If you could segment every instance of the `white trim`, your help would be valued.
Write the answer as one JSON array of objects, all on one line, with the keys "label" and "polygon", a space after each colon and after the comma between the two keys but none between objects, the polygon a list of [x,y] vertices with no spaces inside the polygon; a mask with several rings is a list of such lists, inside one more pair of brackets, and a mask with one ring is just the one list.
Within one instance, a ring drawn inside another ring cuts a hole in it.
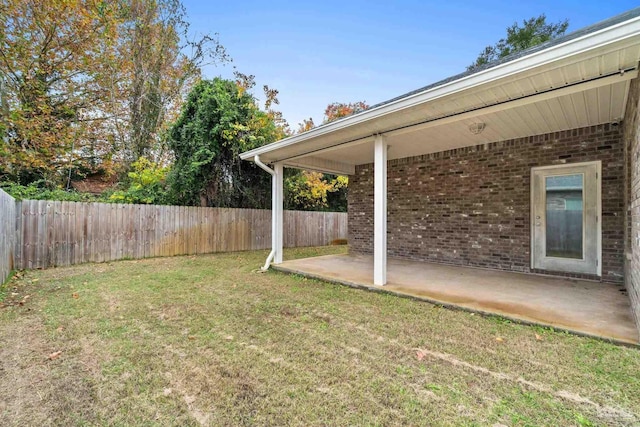
[{"label": "white trim", "polygon": [[242,153],[240,157],[244,160],[308,140],[381,117],[388,114],[416,106],[436,99],[521,73],[542,66],[557,62],[572,56],[595,50],[607,45],[625,40],[640,34],[640,18],[639,16],[548,48],[461,78],[402,98],[316,128],[298,135]]},{"label": "white trim", "polygon": [[374,285],[384,286],[387,281],[387,157],[388,147],[385,136],[379,135],[375,137],[374,150],[374,156],[375,160],[374,165]]}]

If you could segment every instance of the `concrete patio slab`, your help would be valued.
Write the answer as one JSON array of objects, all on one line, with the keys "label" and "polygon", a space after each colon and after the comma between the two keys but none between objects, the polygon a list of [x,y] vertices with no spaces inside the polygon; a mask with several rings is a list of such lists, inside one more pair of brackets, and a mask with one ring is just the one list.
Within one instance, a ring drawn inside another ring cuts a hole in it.
[{"label": "concrete patio slab", "polygon": [[331,255],[287,261],[273,267],[277,270],[367,289],[379,290],[417,298],[444,305],[450,305],[483,313],[496,314],[519,321],[553,327],[577,333],[629,344],[639,344],[638,331],[633,319],[629,300],[622,287],[611,284],[582,280],[464,267],[394,259],[388,260],[388,284],[382,287],[373,285],[373,258],[364,256]]}]

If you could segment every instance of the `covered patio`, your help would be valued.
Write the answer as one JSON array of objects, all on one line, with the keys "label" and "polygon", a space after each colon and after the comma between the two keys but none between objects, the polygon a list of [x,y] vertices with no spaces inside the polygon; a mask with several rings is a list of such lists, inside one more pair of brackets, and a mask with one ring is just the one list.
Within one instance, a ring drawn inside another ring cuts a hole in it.
[{"label": "covered patio", "polygon": [[373,258],[368,256],[329,255],[318,257],[286,261],[273,267],[277,270],[346,285],[411,297],[448,306],[453,306],[485,314],[497,314],[513,320],[551,327],[628,344],[639,344],[639,338],[632,314],[629,299],[621,286],[584,280],[572,279],[412,261],[389,258],[387,270],[387,284],[382,288],[373,283]]},{"label": "covered patio", "polygon": [[[264,265],[327,280],[401,294],[628,343],[637,343],[640,324],[640,178],[640,7],[475,70],[469,71],[376,105],[364,111],[241,154],[241,159],[254,162],[272,176],[272,250]],[[291,261],[283,260],[283,169],[287,167],[349,176],[349,256]]]}]

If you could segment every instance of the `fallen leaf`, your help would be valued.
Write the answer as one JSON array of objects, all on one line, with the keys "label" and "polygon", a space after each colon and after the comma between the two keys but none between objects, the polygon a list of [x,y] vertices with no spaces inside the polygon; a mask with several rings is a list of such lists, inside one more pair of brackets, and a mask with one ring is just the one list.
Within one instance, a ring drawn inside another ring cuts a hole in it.
[{"label": "fallen leaf", "polygon": [[164,396],[168,396],[172,393],[172,389],[170,388],[165,388],[163,391]]},{"label": "fallen leaf", "polygon": [[420,361],[422,361],[426,355],[426,353],[421,350],[418,350],[416,353],[417,359]]},{"label": "fallen leaf", "polygon": [[40,280],[37,278],[34,279],[33,278],[31,282],[34,283],[38,282]]},{"label": "fallen leaf", "polygon": [[54,360],[58,358],[62,353],[62,351],[56,351],[56,352],[49,354],[48,357],[49,360]]},{"label": "fallen leaf", "polygon": [[535,336],[535,337],[537,341],[541,341],[543,340],[542,336],[536,333]]},{"label": "fallen leaf", "polygon": [[227,336],[224,338],[227,340],[232,340],[235,338],[231,335]]},{"label": "fallen leaf", "polygon": [[77,293],[73,293],[72,296],[74,299],[78,299],[79,298],[79,294]]},{"label": "fallen leaf", "polygon": [[195,336],[191,335],[187,337],[189,338],[187,339],[191,340],[195,340],[196,338]]},{"label": "fallen leaf", "polygon": [[497,337],[494,339],[498,342],[502,342],[505,340],[501,337]]},{"label": "fallen leaf", "polygon": [[63,326],[59,326],[56,330],[58,332],[62,332],[64,330]]}]

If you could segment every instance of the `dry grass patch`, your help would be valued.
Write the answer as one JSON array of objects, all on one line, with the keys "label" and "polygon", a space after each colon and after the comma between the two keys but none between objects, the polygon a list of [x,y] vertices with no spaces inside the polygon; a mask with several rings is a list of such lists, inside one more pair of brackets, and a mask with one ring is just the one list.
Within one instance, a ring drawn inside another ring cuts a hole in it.
[{"label": "dry grass patch", "polygon": [[[385,294],[373,293],[274,272],[262,273],[257,270],[267,253],[260,251],[97,264],[29,272],[9,283],[0,317],[0,425],[362,425],[637,425],[640,421],[640,351],[545,329],[518,325],[496,317],[484,317]],[[343,252],[343,247],[288,250],[288,258]],[[62,351],[53,361],[47,356]]]}]

